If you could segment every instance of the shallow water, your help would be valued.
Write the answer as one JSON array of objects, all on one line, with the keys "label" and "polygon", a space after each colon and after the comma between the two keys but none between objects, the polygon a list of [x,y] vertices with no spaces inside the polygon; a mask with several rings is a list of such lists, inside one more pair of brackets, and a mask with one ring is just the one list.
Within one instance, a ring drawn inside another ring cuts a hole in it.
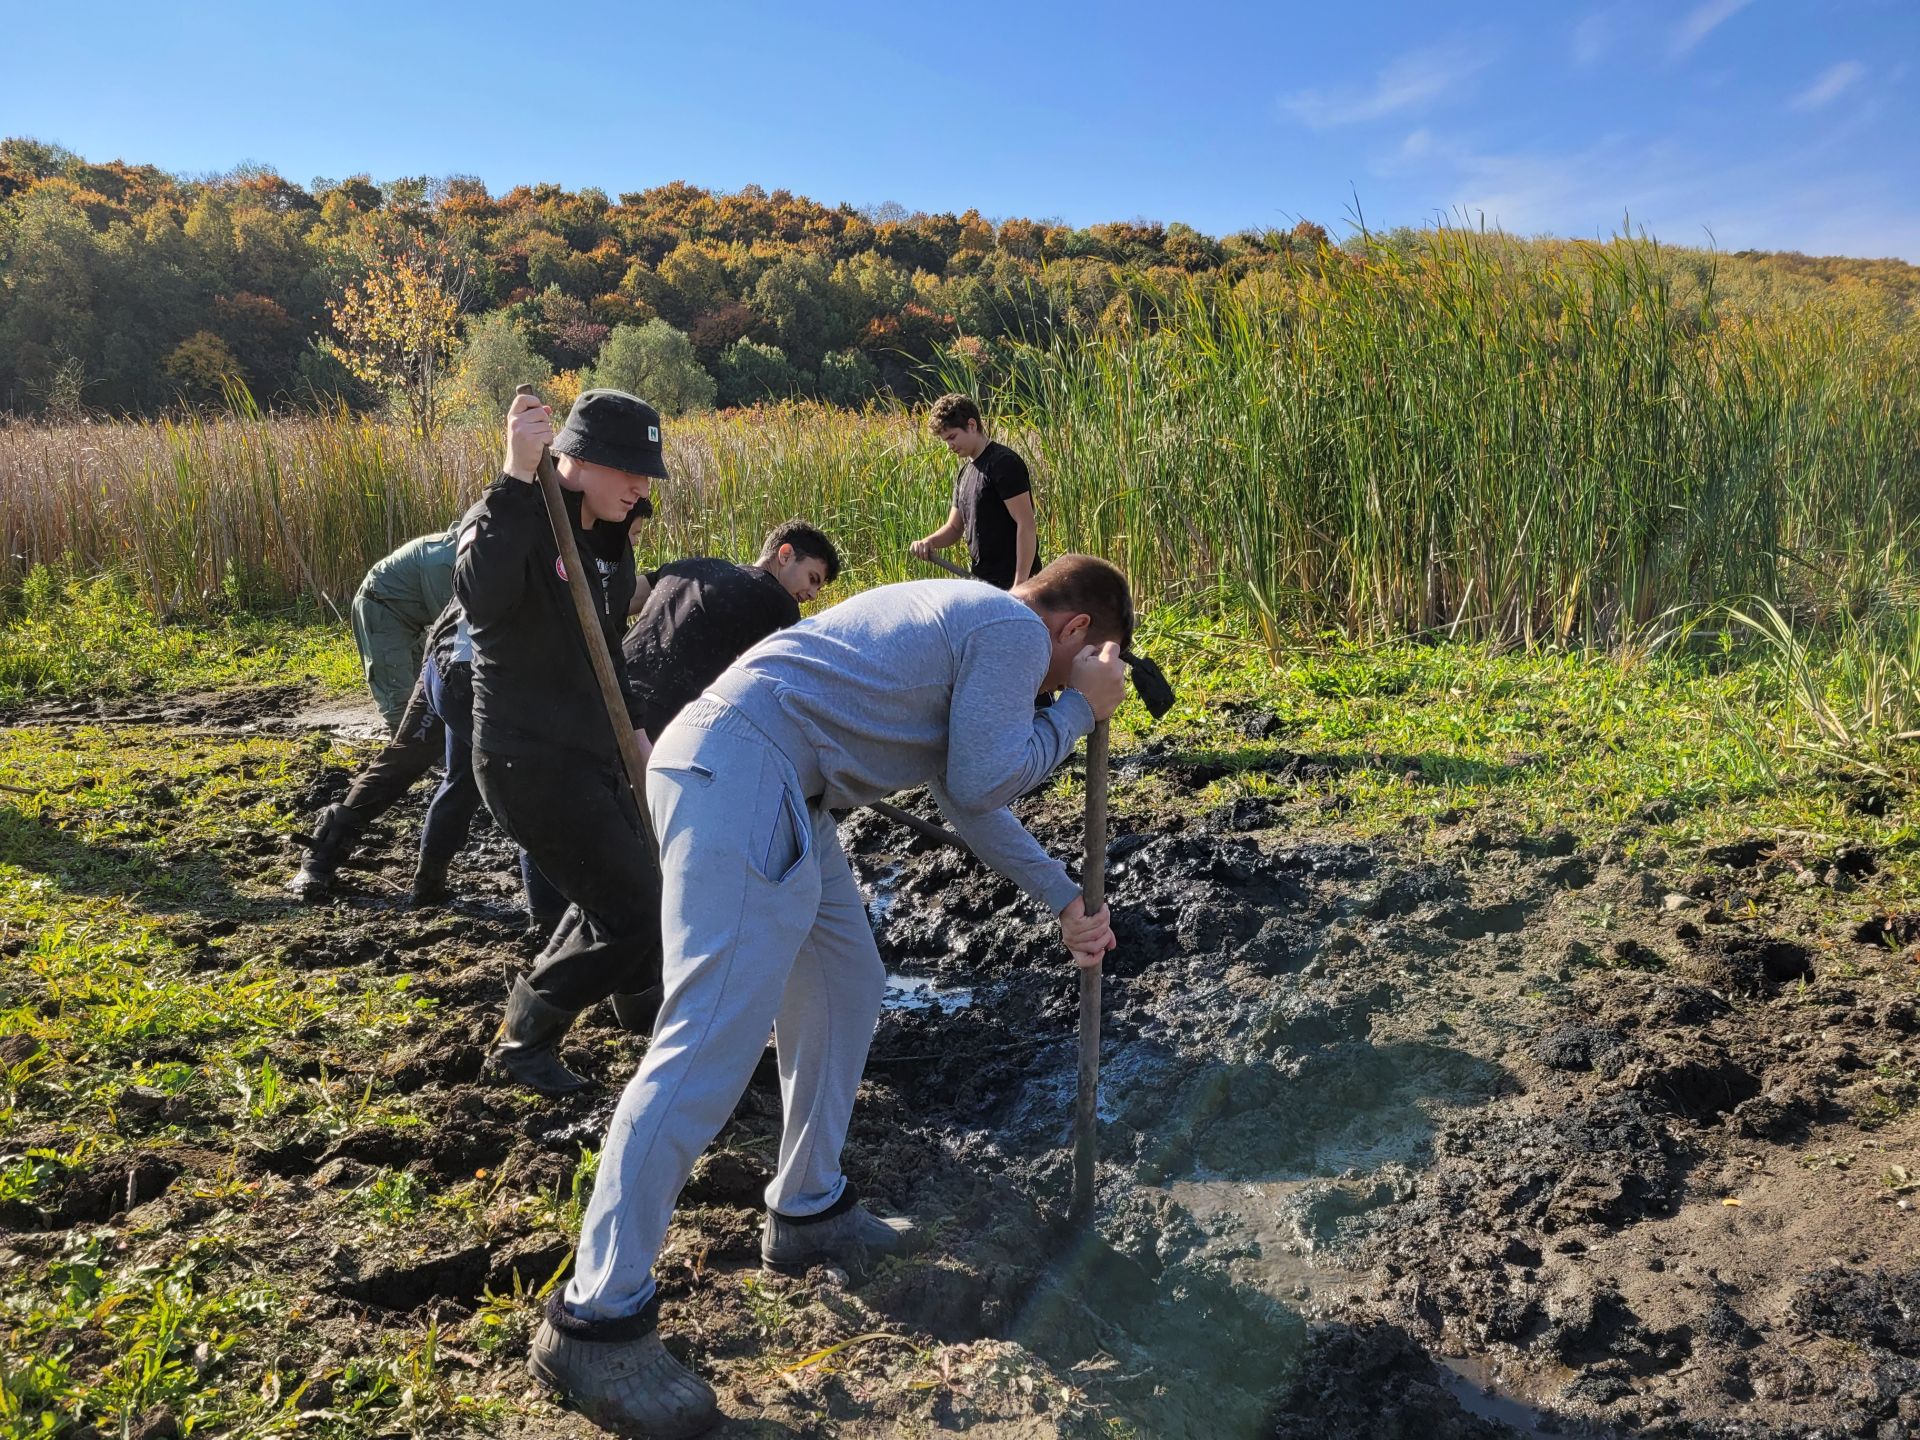
[{"label": "shallow water", "polygon": [[970,987],[942,987],[926,977],[888,974],[882,1005],[891,1010],[920,1012],[937,1011],[942,1014],[954,1014],[973,1005],[974,990]]},{"label": "shallow water", "polygon": [[1505,1425],[1524,1437],[1562,1436],[1569,1433],[1522,1396],[1502,1383],[1491,1366],[1472,1357],[1453,1357],[1434,1355],[1434,1362],[1440,1368],[1444,1385],[1467,1413]]}]

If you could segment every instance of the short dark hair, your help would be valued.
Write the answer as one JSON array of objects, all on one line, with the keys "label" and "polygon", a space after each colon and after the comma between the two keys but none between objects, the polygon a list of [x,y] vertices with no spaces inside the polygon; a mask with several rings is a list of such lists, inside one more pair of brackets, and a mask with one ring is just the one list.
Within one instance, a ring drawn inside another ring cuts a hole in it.
[{"label": "short dark hair", "polygon": [[936,434],[948,428],[964,429],[969,422],[984,426],[982,414],[976,402],[969,396],[958,393],[949,393],[940,397],[934,402],[929,414],[929,429]]},{"label": "short dark hair", "polygon": [[837,549],[825,534],[808,522],[796,518],[781,523],[767,535],[758,562],[763,565],[773,561],[782,545],[790,545],[796,554],[819,560],[826,568],[826,583],[834,582],[840,572],[841,564]]},{"label": "short dark hair", "polygon": [[1091,622],[1089,642],[1117,641],[1124,650],[1131,646],[1135,620],[1129,584],[1124,573],[1105,559],[1081,554],[1063,554],[1017,588],[1019,595],[1046,610],[1088,614]]}]

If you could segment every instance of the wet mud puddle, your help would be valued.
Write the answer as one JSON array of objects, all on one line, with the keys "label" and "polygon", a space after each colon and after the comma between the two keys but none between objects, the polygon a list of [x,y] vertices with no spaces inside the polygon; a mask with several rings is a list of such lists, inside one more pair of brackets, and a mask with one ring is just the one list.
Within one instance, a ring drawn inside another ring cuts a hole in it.
[{"label": "wet mud puddle", "polygon": [[[1045,1298],[984,1329],[1027,1346],[1067,1373],[1111,1364],[1105,1385],[1165,1433],[1340,1437],[1404,1432],[1410,1424],[1461,1440],[1611,1432],[1559,1402],[1572,1373],[1543,1356],[1510,1372],[1441,1310],[1400,1299],[1427,1290],[1447,1255],[1410,1231],[1473,1225],[1441,1183],[1489,1136],[1484,1118],[1518,1090],[1499,1017],[1433,962],[1448,954],[1506,975],[1525,933],[1507,919],[1516,885],[1472,887],[1460,869],[1351,844],[1174,832],[1127,835],[1109,857],[1119,941],[1105,983],[1097,1221],[1067,1261],[1006,1237],[1030,1225],[984,1194],[968,1197],[972,1220],[947,1259],[971,1290],[1010,1274],[1014,1290]],[[1076,989],[1029,902],[964,856],[902,846],[897,833],[856,819],[843,830],[890,977],[888,1003],[868,1072],[978,1184],[997,1183],[1049,1213],[1063,1206],[1074,1094]],[[936,1332],[954,1320],[942,1305],[917,1318]]]},{"label": "wet mud puddle", "polygon": [[1486,1420],[1528,1440],[1538,1437],[1557,1437],[1569,1434],[1568,1428],[1544,1414],[1544,1405],[1527,1397],[1503,1379],[1489,1364],[1476,1358],[1436,1355],[1434,1359],[1442,1374],[1442,1385],[1467,1414]]},{"label": "wet mud puddle", "polygon": [[[882,1005],[889,1011],[925,1012],[948,1016],[974,1004],[974,986],[943,984],[933,977],[888,971]],[[883,928],[891,916],[906,874],[906,866],[896,863],[880,865],[869,877],[860,882],[870,923],[877,931]]]},{"label": "wet mud puddle", "polygon": [[[1355,1171],[1347,1166],[1345,1182],[1329,1174],[1270,1179],[1243,1179],[1205,1173],[1160,1186],[1167,1199],[1180,1206],[1200,1229],[1214,1237],[1235,1287],[1264,1294],[1310,1323],[1335,1317],[1368,1293],[1369,1275],[1347,1263],[1343,1249],[1326,1244],[1328,1219],[1356,1203]],[[1500,1433],[1528,1437],[1565,1435],[1569,1431],[1546,1414],[1547,1404],[1478,1357],[1435,1354],[1440,1386],[1462,1412],[1500,1428]],[[1392,1166],[1381,1183],[1390,1194],[1396,1185]]]}]

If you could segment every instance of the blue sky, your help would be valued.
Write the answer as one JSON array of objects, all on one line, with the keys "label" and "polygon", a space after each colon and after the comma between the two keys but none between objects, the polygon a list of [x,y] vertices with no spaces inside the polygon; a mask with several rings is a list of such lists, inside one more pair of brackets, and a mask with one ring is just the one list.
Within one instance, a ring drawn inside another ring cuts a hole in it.
[{"label": "blue sky", "polygon": [[118,157],[197,175],[259,161],[304,184],[315,176],[476,174],[496,190],[538,179],[618,193],[676,179],[727,190],[753,181],[829,201],[1054,218],[1183,220],[1213,234],[1311,217],[1343,233],[1358,201],[1370,225],[1418,224],[1443,212],[1485,219],[1519,233],[1606,234],[1626,216],[1669,242],[1920,258],[1920,0],[1705,0],[1436,4],[975,4],[933,8],[891,3],[512,6],[500,3],[279,5],[101,0],[76,11],[16,6],[8,22],[10,51],[58,62],[10,67],[0,98],[0,133],[52,140],[97,160]]}]

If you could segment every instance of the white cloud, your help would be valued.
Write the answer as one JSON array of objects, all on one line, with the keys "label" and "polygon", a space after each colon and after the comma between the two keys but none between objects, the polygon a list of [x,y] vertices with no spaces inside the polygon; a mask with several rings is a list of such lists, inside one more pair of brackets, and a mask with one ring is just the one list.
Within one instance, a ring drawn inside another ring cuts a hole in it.
[{"label": "white cloud", "polygon": [[1748,6],[1753,0],[1704,0],[1689,13],[1675,33],[1670,49],[1670,57],[1677,59],[1687,54],[1723,23]]},{"label": "white cloud", "polygon": [[1793,109],[1805,111],[1823,108],[1857,83],[1867,72],[1867,67],[1858,61],[1843,61],[1825,69],[1811,86],[1801,93],[1791,102]]},{"label": "white cloud", "polygon": [[1317,130],[1381,119],[1458,92],[1472,76],[1489,64],[1492,56],[1474,53],[1461,46],[1446,46],[1412,52],[1395,60],[1379,71],[1370,87],[1329,93],[1316,90],[1301,91],[1283,100],[1282,105],[1294,118]]},{"label": "white cloud", "polygon": [[1920,207],[1906,206],[1845,164],[1833,144],[1813,143],[1731,165],[1690,150],[1676,140],[1603,135],[1575,150],[1484,151],[1456,137],[1420,129],[1374,158],[1374,175],[1416,188],[1428,213],[1444,212],[1465,224],[1485,223],[1519,235],[1605,236],[1617,232],[1624,220],[1672,245],[1798,250],[1809,253],[1901,258],[1920,263]]},{"label": "white cloud", "polygon": [[1572,34],[1572,46],[1575,63],[1582,66],[1594,64],[1607,54],[1613,43],[1613,16],[1610,10],[1600,10],[1586,16],[1575,25]]}]

